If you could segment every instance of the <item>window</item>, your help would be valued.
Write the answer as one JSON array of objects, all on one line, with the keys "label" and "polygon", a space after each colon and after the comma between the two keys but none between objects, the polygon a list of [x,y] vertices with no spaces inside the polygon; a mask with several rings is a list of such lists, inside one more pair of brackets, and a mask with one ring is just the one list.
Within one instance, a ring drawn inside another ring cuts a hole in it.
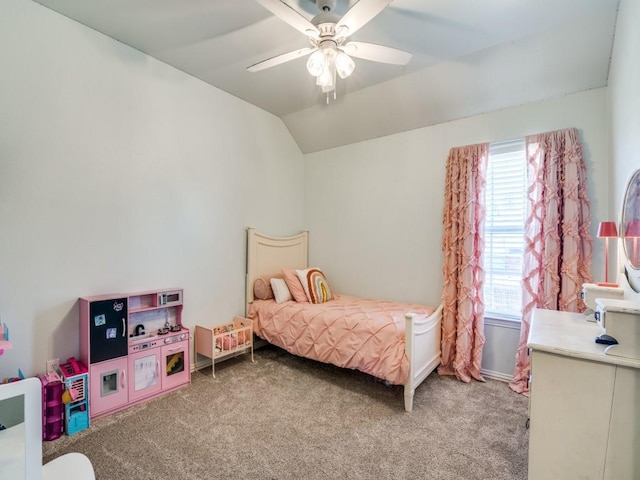
[{"label": "window", "polygon": [[490,144],[487,173],[484,265],[485,273],[484,296],[486,316],[520,321],[522,309],[522,268],[524,248],[524,227],[526,216],[526,160],[524,139]]}]

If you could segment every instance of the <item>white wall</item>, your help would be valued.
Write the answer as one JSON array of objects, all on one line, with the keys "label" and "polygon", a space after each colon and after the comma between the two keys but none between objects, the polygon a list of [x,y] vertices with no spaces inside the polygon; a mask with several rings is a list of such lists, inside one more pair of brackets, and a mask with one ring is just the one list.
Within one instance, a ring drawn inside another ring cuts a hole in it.
[{"label": "white wall", "polygon": [[610,214],[618,220],[621,205],[627,182],[634,171],[640,168],[640,27],[640,3],[636,0],[621,0],[620,4],[613,50],[608,90],[610,107],[613,170],[610,200]]},{"label": "white wall", "polygon": [[271,234],[294,234],[303,227],[302,195],[303,157],[281,120],[179,71],[32,2],[21,0],[2,0],[0,7],[0,319],[9,325],[14,348],[0,357],[0,377],[16,375],[19,367],[27,376],[44,370],[45,359],[78,355],[78,296],[180,286],[185,288],[184,322],[188,325],[218,323],[244,312],[245,227],[252,226]]},{"label": "white wall", "polygon": [[[333,288],[340,293],[387,298],[438,305],[442,292],[442,219],[446,158],[451,147],[484,142],[500,141],[567,127],[580,129],[588,171],[592,226],[591,231],[595,238],[598,221],[606,218],[609,210],[607,191],[609,165],[606,108],[606,89],[597,89],[542,102],[530,104],[306,155],[305,160],[305,226],[310,232],[310,262],[324,269]],[[494,327],[488,326],[484,369],[512,375],[516,337],[512,331],[491,331]],[[593,268],[596,279],[603,277],[603,244],[594,238],[595,254]]]}]

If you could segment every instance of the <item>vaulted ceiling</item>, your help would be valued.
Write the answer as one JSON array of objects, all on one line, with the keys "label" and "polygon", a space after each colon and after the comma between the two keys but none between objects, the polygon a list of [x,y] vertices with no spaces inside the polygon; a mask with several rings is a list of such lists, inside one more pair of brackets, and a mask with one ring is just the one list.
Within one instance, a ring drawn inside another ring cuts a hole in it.
[{"label": "vaulted ceiling", "polygon": [[[282,118],[303,152],[307,153],[346,144],[606,85],[619,0],[396,0],[354,34],[351,40],[381,44],[412,53],[412,60],[404,67],[355,58],[355,71],[349,78],[337,80],[336,99],[328,101],[306,69],[307,56],[254,73],[246,68],[269,57],[310,46],[305,36],[254,0],[36,0],[47,7],[164,62]],[[282,0],[309,20],[319,12],[313,0]],[[336,12],[341,16],[357,1],[337,0]]]}]

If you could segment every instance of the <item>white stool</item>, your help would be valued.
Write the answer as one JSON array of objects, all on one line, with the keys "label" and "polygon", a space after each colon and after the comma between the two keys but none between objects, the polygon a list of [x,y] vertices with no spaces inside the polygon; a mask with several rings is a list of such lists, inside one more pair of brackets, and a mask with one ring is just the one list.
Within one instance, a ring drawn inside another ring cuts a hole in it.
[{"label": "white stool", "polygon": [[83,454],[74,452],[63,455],[54,459],[43,466],[42,471],[42,480],[95,480],[95,475],[93,467],[89,459]]}]

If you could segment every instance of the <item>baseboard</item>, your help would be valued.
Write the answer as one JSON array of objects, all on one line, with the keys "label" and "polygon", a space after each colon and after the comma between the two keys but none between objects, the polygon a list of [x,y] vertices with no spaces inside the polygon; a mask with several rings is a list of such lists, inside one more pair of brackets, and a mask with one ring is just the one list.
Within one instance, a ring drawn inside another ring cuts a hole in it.
[{"label": "baseboard", "polygon": [[199,363],[195,362],[194,361],[191,365],[191,373],[193,373],[204,368],[208,367],[212,365],[210,358]]},{"label": "baseboard", "polygon": [[513,376],[511,375],[506,374],[502,372],[498,372],[489,370],[481,369],[480,373],[485,377],[497,380],[506,382],[510,382],[513,380]]},{"label": "baseboard", "polygon": [[255,350],[264,346],[269,345],[269,344],[267,341],[256,336],[254,336],[254,350]]}]

